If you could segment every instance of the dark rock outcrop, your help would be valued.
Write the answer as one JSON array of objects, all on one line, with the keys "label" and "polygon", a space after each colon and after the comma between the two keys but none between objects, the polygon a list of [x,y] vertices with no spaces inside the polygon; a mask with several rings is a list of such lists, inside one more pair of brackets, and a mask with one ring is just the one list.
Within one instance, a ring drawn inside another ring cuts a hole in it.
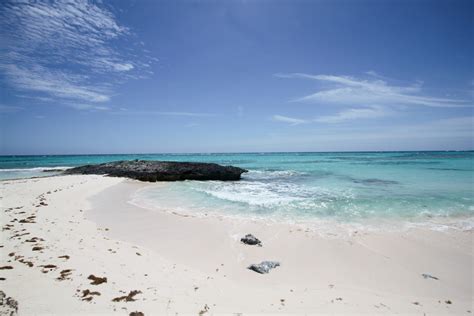
[{"label": "dark rock outcrop", "polygon": [[213,163],[182,162],[156,161],[132,160],[134,161],[121,161],[92,165],[86,165],[65,170],[64,174],[92,174],[107,175],[117,177],[125,177],[147,182],[166,181],[199,180],[220,180],[227,181],[240,179],[242,173],[247,172],[247,170],[241,168],[230,166],[223,166]]},{"label": "dark rock outcrop", "polygon": [[270,270],[279,266],[280,266],[280,263],[279,262],[271,261],[263,261],[259,264],[253,264],[248,267],[248,269],[252,270],[258,273],[263,274],[269,273]]},{"label": "dark rock outcrop", "polygon": [[256,245],[261,247],[262,245],[260,240],[251,234],[248,234],[241,238],[241,242],[248,245]]}]

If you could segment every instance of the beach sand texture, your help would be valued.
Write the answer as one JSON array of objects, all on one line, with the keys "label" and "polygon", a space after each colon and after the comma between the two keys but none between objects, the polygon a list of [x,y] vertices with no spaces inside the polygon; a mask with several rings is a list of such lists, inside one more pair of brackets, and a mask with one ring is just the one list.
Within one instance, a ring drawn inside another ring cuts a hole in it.
[{"label": "beach sand texture", "polygon": [[[2,227],[0,245],[0,290],[18,302],[18,314],[23,315],[96,315],[111,314],[126,315],[139,311],[146,315],[279,314],[450,314],[469,315],[473,313],[473,232],[456,230],[440,231],[413,229],[403,232],[356,232],[343,236],[323,236],[294,225],[257,222],[215,217],[200,218],[138,208],[128,202],[130,194],[148,184],[123,179],[89,175],[85,176],[61,176],[32,179],[0,181],[0,221]],[[258,274],[246,268],[250,265],[265,260],[279,261],[281,265],[267,274]],[[250,232],[262,241],[263,247],[244,245],[239,239]]]}]

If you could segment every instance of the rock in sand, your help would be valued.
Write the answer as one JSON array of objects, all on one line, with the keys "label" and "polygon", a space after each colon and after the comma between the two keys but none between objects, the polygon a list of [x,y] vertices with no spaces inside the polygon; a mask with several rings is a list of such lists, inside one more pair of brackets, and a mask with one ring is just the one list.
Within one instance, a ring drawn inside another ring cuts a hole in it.
[{"label": "rock in sand", "polygon": [[248,245],[257,245],[261,247],[262,245],[260,240],[251,234],[248,234],[241,238],[241,242]]},{"label": "rock in sand", "polygon": [[252,270],[258,273],[263,274],[269,273],[271,269],[275,268],[281,265],[279,264],[281,263],[274,261],[263,261],[259,264],[253,264],[248,267],[248,269]]}]

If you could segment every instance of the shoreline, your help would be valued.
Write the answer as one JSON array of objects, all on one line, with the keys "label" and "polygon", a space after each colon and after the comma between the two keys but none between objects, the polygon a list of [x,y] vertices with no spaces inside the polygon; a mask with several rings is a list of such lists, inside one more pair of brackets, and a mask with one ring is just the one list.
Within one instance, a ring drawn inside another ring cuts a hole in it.
[{"label": "shoreline", "polygon": [[[73,314],[77,313],[126,315],[136,310],[148,315],[156,314],[239,313],[247,314],[268,313],[296,314],[315,313],[342,313],[471,314],[473,294],[473,231],[435,232],[416,228],[408,232],[386,233],[360,232],[343,239],[328,239],[287,224],[263,225],[257,222],[236,221],[225,218],[199,218],[149,210],[137,207],[127,202],[131,193],[147,184],[122,179],[97,176],[54,176],[56,177],[2,181],[2,222],[14,227],[2,231],[1,266],[11,265],[14,269],[0,270],[0,277],[7,277],[0,283],[5,293],[18,301],[20,314]],[[282,265],[266,275],[260,275],[245,268],[250,264],[265,260],[278,260]],[[250,232],[263,241],[263,247],[244,246],[238,239]],[[115,298],[126,295],[134,290],[141,291],[131,302],[111,302]],[[92,286],[87,278],[91,274],[108,279],[107,283]],[[34,217],[35,223],[17,223],[26,215]],[[65,269],[72,270],[65,280],[56,280]],[[32,236],[45,239],[36,243],[26,243]],[[82,295],[84,290],[97,291],[101,295]],[[35,266],[30,267],[18,260],[31,261]],[[38,266],[49,264],[57,266],[50,269]],[[33,244],[44,249],[32,252]],[[421,274],[428,274],[439,279],[424,278]],[[38,207],[41,197],[47,205]],[[14,234],[29,234],[11,239]],[[70,259],[57,258],[66,254]],[[5,210],[22,206],[19,210]]]},{"label": "shoreline", "polygon": [[376,233],[380,232],[401,233],[409,232],[412,230],[429,230],[441,232],[447,232],[451,231],[463,232],[474,231],[474,217],[465,215],[433,216],[399,217],[384,218],[380,217],[376,218],[366,218],[352,219],[345,222],[334,218],[296,218],[280,217],[272,215],[264,215],[260,216],[247,214],[243,215],[228,213],[217,210],[203,210],[196,212],[191,210],[181,209],[164,208],[159,205],[151,205],[150,202],[157,203],[150,200],[139,201],[137,195],[140,191],[152,189],[155,190],[171,184],[167,182],[157,182],[153,183],[143,183],[133,190],[128,190],[124,193],[129,197],[121,202],[130,204],[139,209],[144,209],[158,213],[162,212],[178,216],[213,220],[213,219],[243,222],[252,222],[264,225],[285,225],[310,232],[317,233],[322,237],[334,238],[344,238],[351,235],[355,232],[363,232]]}]

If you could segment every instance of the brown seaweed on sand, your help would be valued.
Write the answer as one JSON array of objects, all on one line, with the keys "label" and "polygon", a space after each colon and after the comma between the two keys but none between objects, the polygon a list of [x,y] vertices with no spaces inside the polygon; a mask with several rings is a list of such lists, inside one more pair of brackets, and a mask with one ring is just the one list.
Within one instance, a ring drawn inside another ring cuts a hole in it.
[{"label": "brown seaweed on sand", "polygon": [[124,301],[126,302],[135,301],[134,297],[138,294],[142,293],[141,291],[137,290],[132,290],[134,291],[130,291],[128,295],[123,296],[114,298],[112,301],[115,302],[119,302]]},{"label": "brown seaweed on sand", "polygon": [[88,289],[82,291],[82,297],[91,296],[95,295],[99,296],[102,294],[99,292],[95,291],[91,291]]},{"label": "brown seaweed on sand", "polygon": [[53,270],[53,269],[57,269],[58,267],[56,265],[50,264],[46,264],[48,265],[42,265],[38,266],[44,268],[41,270],[43,273],[47,273]]},{"label": "brown seaweed on sand", "polygon": [[56,279],[59,281],[67,280],[71,274],[72,273],[72,269],[65,269],[60,272],[60,276]]},{"label": "brown seaweed on sand", "polygon": [[90,274],[92,275],[89,275],[88,279],[92,281],[91,284],[94,285],[99,285],[103,283],[107,283],[107,278],[105,277],[98,277],[94,275]]},{"label": "brown seaweed on sand", "polygon": [[40,241],[44,241],[44,239],[36,237],[33,237],[30,239],[25,240],[25,242],[32,242],[32,243]]},{"label": "brown seaweed on sand", "polygon": [[34,266],[33,262],[29,261],[27,261],[21,258],[21,259],[18,260],[19,262],[24,264],[28,266],[28,267],[32,267]]}]

